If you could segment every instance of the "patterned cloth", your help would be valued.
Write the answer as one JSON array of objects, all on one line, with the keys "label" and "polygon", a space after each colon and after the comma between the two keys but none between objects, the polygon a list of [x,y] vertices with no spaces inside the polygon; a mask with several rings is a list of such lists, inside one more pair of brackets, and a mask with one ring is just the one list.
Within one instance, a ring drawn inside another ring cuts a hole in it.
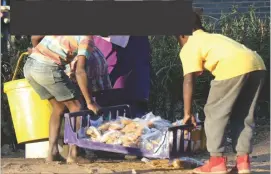
[{"label": "patterned cloth", "polygon": [[102,53],[97,49],[97,51],[89,57],[91,58],[87,60],[87,65],[86,69],[88,77],[89,86],[93,92],[101,90],[111,89],[112,87],[110,79],[108,72],[108,68],[107,63]]},{"label": "patterned cloth", "polygon": [[[67,75],[74,73],[75,69],[75,65],[77,60],[77,56],[81,55],[86,56],[87,60],[86,61],[86,70],[88,78],[89,87],[92,92],[111,88],[111,84],[108,73],[107,66],[105,59],[103,55],[100,51],[94,44],[92,36],[45,36],[41,41],[32,51],[30,57],[35,59],[38,61],[48,64],[52,66],[61,66],[66,65],[66,71]],[[74,57],[68,61],[66,57],[70,51]]]},{"label": "patterned cloth", "polygon": [[[93,54],[95,51],[94,42],[92,38],[92,36],[45,36],[37,46],[32,50],[32,55],[31,53],[30,57],[35,59],[38,61],[51,64],[54,65],[65,65],[70,63],[77,56],[86,56],[86,58],[89,58],[91,54]],[[68,53],[72,53],[73,57],[69,61],[67,58]]]},{"label": "patterned cloth", "polygon": [[[112,88],[111,83],[108,72],[108,67],[105,59],[103,55],[100,51],[99,49],[95,48],[96,51],[92,53],[86,63],[86,70],[88,78],[89,87],[92,92],[97,92],[95,91],[110,89]],[[66,73],[70,73],[74,74],[74,73],[76,69],[76,63],[77,59],[75,57],[75,59],[66,69]]]}]

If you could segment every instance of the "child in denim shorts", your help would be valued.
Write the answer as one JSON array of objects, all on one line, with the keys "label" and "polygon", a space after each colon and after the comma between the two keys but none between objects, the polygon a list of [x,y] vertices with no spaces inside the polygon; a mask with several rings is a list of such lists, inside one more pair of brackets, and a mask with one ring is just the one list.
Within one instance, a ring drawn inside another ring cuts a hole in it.
[{"label": "child in denim shorts", "polygon": [[[99,107],[92,99],[90,90],[88,90],[88,80],[86,68],[87,61],[98,55],[101,56],[98,49],[94,45],[92,36],[44,36],[42,40],[38,43],[33,43],[34,47],[24,67],[24,74],[29,83],[42,99],[48,99],[51,104],[53,109],[49,125],[49,151],[47,160],[50,161],[60,160],[58,146],[59,130],[60,132],[61,120],[65,107],[67,107],[70,112],[76,112],[80,111],[81,107],[79,100],[79,95],[80,93],[78,89],[75,85],[69,78],[65,72],[65,66],[73,61],[76,57],[77,61],[75,73],[78,85],[84,98],[87,108],[97,113],[99,109]],[[86,160],[77,157],[77,149],[75,145],[71,145],[69,149],[69,154],[66,162],[80,162]],[[75,127],[79,128],[78,121]]]}]

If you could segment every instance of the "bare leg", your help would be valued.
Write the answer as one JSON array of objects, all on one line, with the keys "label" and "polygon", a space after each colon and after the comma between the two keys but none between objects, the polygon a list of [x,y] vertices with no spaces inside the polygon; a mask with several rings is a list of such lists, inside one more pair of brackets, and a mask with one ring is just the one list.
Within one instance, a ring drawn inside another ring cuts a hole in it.
[{"label": "bare leg", "polygon": [[63,103],[56,101],[56,99],[54,98],[49,100],[53,108],[53,110],[50,118],[49,129],[49,147],[47,161],[51,161],[62,160],[58,158],[61,156],[59,155],[58,142],[58,141],[61,124],[61,121],[65,106]]},{"label": "bare leg", "polygon": [[[69,148],[69,153],[67,158],[67,162],[69,163],[80,162],[78,163],[90,162],[89,160],[83,159],[78,157],[78,147],[75,145],[70,145]],[[79,101],[77,100],[70,100],[72,101],[68,101],[64,102],[64,103],[71,113],[72,112],[76,112],[80,111],[81,107],[81,105]],[[76,131],[78,131],[80,127],[80,117],[77,117],[76,122]]]}]

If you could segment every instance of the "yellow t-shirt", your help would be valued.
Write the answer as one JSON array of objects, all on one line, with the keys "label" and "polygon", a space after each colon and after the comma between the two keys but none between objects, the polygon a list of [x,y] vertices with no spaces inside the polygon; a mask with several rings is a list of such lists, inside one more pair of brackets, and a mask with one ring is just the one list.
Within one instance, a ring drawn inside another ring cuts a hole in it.
[{"label": "yellow t-shirt", "polygon": [[227,37],[220,34],[207,33],[202,30],[198,30],[193,32],[193,36],[189,36],[187,43],[182,48],[180,53],[180,57],[182,62],[183,70],[183,75],[194,72],[201,72],[205,69],[211,72],[215,76],[215,80],[223,80],[231,78],[247,73],[258,70],[267,70],[262,59],[256,52],[251,50],[243,45]]}]

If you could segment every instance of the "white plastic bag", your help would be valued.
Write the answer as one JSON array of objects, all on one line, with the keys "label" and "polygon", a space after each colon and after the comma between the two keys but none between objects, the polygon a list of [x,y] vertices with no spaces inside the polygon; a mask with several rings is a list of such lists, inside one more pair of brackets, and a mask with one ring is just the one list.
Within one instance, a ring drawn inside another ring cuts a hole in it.
[{"label": "white plastic bag", "polygon": [[163,135],[162,132],[157,129],[152,129],[149,133],[145,134],[140,137],[140,144],[141,148],[152,151],[154,151],[157,146],[159,145]]}]

